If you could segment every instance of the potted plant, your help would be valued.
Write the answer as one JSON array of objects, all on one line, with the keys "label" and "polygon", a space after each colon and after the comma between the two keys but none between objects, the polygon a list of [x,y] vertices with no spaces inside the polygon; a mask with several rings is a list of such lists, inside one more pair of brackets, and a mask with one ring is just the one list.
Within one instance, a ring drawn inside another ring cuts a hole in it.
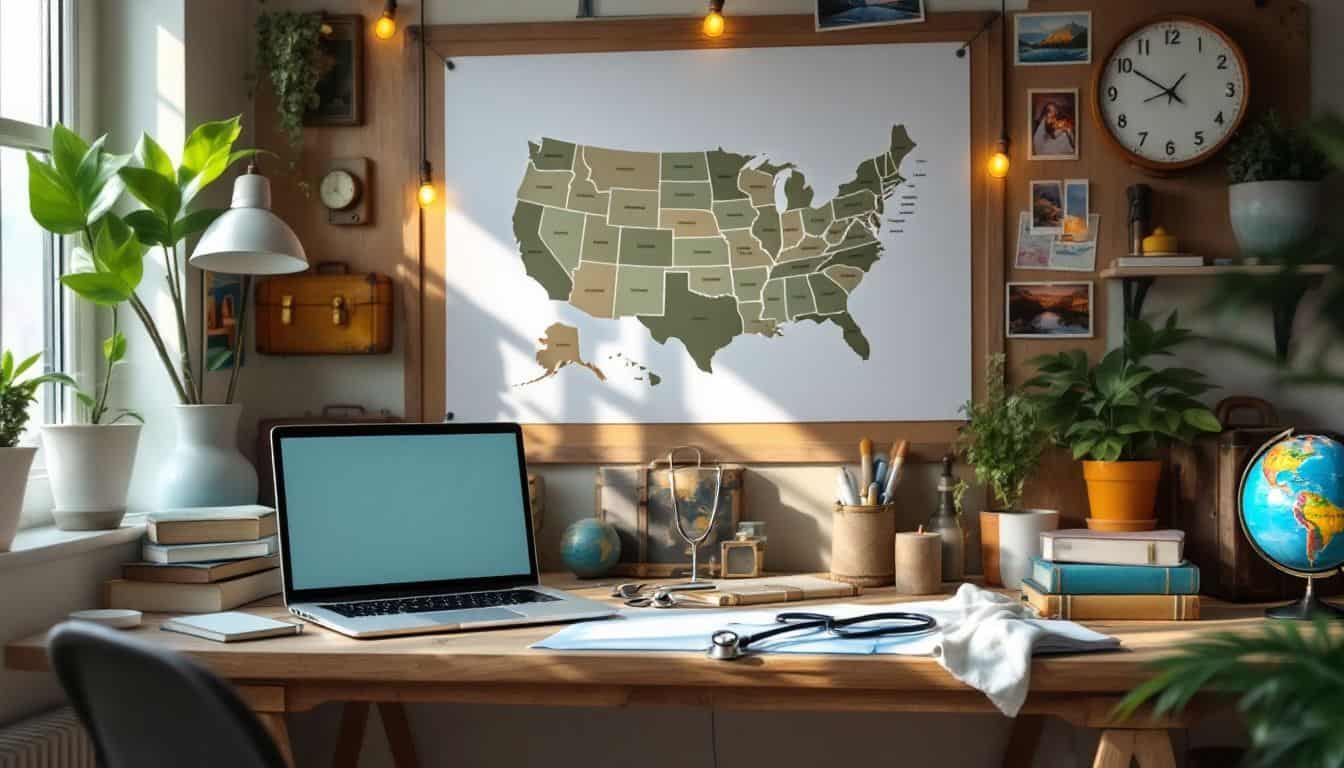
[{"label": "potted plant", "polygon": [[1326,158],[1307,135],[1284,125],[1276,113],[1269,112],[1237,136],[1228,149],[1227,166],[1231,185],[1229,189],[1229,207],[1232,229],[1243,254],[1255,260],[1305,240],[1315,230],[1320,208],[1320,182],[1330,169]]},{"label": "potted plant", "polygon": [[[105,306],[129,304],[156,350],[181,405],[176,411],[179,443],[175,461],[164,474],[160,504],[171,507],[254,503],[257,489],[256,472],[237,449],[237,428],[242,408],[232,402],[238,371],[235,363],[224,405],[207,405],[204,395],[204,360],[193,358],[186,319],[186,263],[179,245],[187,238],[203,233],[225,210],[191,207],[196,197],[236,162],[257,152],[232,148],[242,130],[239,117],[199,125],[189,134],[177,166],[148,134],[142,136],[130,157],[103,152],[106,136],[89,143],[60,124],[53,129],[53,148],[49,161],[28,154],[30,212],[39,225],[52,233],[75,238],[79,267],[61,281],[80,296]],[[176,350],[137,291],[147,248],[161,255],[173,312]],[[109,372],[124,354],[125,344],[115,336],[104,345]],[[122,217],[111,212],[126,191],[141,206]],[[106,402],[106,386],[100,398],[87,396],[80,401],[101,419]],[[98,429],[79,431],[82,440],[108,434],[110,425],[98,424]],[[67,466],[88,473],[88,466],[77,460]],[[77,450],[86,457],[98,452],[88,445]],[[99,474],[115,474],[100,465]]]},{"label": "potted plant", "polygon": [[1040,555],[1039,533],[1057,528],[1058,514],[1055,510],[1024,510],[1020,508],[1024,484],[1038,466],[1049,436],[1032,401],[1018,392],[1007,390],[1004,374],[1004,354],[989,356],[986,371],[986,398],[980,402],[969,401],[960,408],[967,421],[956,443],[956,450],[974,470],[976,480],[987,488],[998,507],[980,512],[982,567],[988,584],[1016,588],[1030,573],[1031,559]]},{"label": "potted plant", "polygon": [[1190,441],[1196,433],[1221,431],[1217,417],[1196,398],[1212,388],[1200,371],[1177,367],[1157,369],[1145,362],[1154,356],[1167,355],[1192,335],[1178,326],[1175,312],[1157,329],[1140,319],[1129,321],[1123,345],[1106,354],[1094,368],[1081,349],[1033,359],[1040,373],[1025,385],[1039,405],[1042,418],[1057,442],[1068,447],[1083,466],[1091,512],[1088,527],[1106,531],[1141,531],[1155,528],[1154,504],[1162,466],[1157,453],[1164,440]]},{"label": "potted plant", "polygon": [[16,364],[12,353],[7,349],[0,358],[0,551],[8,551],[16,534],[25,496],[29,473],[36,451],[36,447],[18,445],[30,417],[30,408],[35,401],[37,389],[46,382],[69,382],[68,378],[60,374],[50,374],[22,378],[41,356],[36,354]]}]

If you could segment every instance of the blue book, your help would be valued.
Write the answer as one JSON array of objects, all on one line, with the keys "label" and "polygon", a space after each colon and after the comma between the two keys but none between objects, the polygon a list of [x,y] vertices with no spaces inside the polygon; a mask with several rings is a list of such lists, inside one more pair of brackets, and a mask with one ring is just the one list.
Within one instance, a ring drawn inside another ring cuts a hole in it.
[{"label": "blue book", "polygon": [[1048,593],[1077,595],[1096,594],[1192,595],[1200,593],[1199,568],[1188,561],[1173,567],[1113,565],[1052,562],[1034,557],[1031,578]]}]

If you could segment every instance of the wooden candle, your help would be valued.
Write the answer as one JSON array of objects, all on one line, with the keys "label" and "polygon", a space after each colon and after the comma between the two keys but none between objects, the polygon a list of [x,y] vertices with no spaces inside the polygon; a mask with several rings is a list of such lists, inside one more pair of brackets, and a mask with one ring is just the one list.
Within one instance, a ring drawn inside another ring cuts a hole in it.
[{"label": "wooden candle", "polygon": [[941,559],[942,538],[938,533],[925,532],[922,525],[917,532],[900,532],[895,535],[895,588],[901,594],[918,595],[933,594],[941,591],[942,564]]}]

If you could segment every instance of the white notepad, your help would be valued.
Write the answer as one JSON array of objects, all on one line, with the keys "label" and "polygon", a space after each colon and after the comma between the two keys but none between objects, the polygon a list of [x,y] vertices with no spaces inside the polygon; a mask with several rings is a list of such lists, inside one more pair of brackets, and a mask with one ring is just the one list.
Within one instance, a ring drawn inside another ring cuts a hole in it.
[{"label": "white notepad", "polygon": [[231,642],[300,634],[303,628],[302,624],[280,621],[241,612],[220,612],[216,613],[177,617],[166,621],[161,625],[162,630],[177,632],[220,642]]}]

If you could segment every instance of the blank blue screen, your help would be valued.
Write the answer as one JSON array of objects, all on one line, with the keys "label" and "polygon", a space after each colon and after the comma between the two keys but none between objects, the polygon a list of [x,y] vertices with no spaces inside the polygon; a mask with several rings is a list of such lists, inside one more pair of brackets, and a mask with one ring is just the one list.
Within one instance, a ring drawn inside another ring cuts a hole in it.
[{"label": "blank blue screen", "polygon": [[509,434],[393,435],[289,438],[279,442],[292,587],[297,590],[530,574],[532,570],[528,547],[516,436]]}]

